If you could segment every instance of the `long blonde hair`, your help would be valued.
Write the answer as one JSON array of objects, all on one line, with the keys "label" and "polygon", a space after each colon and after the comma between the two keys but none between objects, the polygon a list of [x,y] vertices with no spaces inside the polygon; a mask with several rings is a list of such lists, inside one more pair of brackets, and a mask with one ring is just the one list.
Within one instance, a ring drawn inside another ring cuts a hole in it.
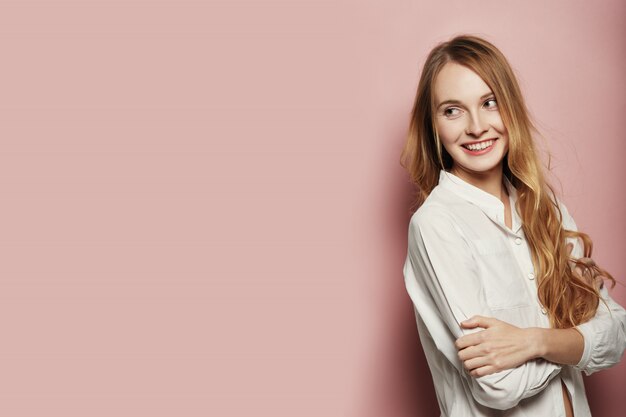
[{"label": "long blonde hair", "polygon": [[[599,290],[592,280],[591,267],[599,275],[612,281],[613,288],[617,281],[605,270],[596,265],[588,268],[584,263],[569,256],[565,238],[582,238],[584,257],[591,257],[593,244],[591,238],[583,232],[564,229],[562,225],[562,214],[553,188],[545,178],[532,133],[539,133],[530,118],[516,78],[506,58],[493,44],[477,36],[465,34],[439,44],[430,52],[425,62],[419,82],[412,112],[406,143],[400,158],[400,164],[408,171],[411,182],[417,186],[417,195],[412,209],[418,208],[437,184],[441,168],[450,171],[453,160],[442,146],[438,136],[433,116],[434,102],[433,86],[436,76],[446,63],[453,62],[467,67],[477,73],[491,89],[496,97],[501,117],[509,136],[509,149],[503,160],[503,173],[516,188],[518,196],[516,207],[521,217],[523,231],[529,243],[532,259],[538,278],[538,296],[541,303],[548,311],[551,326],[555,328],[569,328],[585,322],[594,316],[601,299]],[[570,262],[580,266],[585,274],[580,275],[570,266]]]}]

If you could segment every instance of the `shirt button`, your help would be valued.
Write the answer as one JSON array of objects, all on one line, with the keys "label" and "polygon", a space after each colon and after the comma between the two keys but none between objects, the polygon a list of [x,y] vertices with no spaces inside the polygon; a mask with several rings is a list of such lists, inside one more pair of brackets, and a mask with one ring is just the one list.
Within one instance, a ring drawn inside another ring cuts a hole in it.
[{"label": "shirt button", "polygon": [[520,245],[522,243],[522,239],[518,237],[518,238],[515,239],[515,243],[518,245]]},{"label": "shirt button", "polygon": [[546,315],[547,314],[547,310],[544,308],[541,309],[542,314]]},{"label": "shirt button", "polygon": [[530,273],[529,272],[528,277],[530,280],[534,280],[535,276],[534,273]]}]

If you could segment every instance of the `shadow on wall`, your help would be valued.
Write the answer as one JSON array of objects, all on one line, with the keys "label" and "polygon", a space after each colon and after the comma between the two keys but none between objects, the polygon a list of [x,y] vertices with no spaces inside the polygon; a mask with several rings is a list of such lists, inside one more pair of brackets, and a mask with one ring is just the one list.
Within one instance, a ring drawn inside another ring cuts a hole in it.
[{"label": "shadow on wall", "polygon": [[597,416],[615,417],[622,416],[623,410],[617,411],[613,405],[616,398],[624,398],[624,387],[620,384],[610,384],[611,379],[618,380],[617,375],[624,375],[626,372],[626,365],[623,360],[621,363],[612,368],[607,369],[588,376],[583,375],[585,389],[592,415]]},{"label": "shadow on wall", "polygon": [[365,417],[431,417],[440,415],[440,410],[438,405],[430,371],[419,339],[412,306],[409,301],[401,303],[401,308],[397,310],[395,326],[389,326],[390,332],[385,336],[389,342],[384,352],[377,358],[378,366],[369,385],[371,390],[366,398],[370,404],[366,406],[363,415]]},{"label": "shadow on wall", "polygon": [[[420,342],[412,303],[406,291],[402,274],[402,268],[406,255],[405,253],[393,253],[392,271],[380,279],[394,287],[384,293],[388,295],[389,299],[380,301],[379,305],[384,305],[385,315],[389,320],[385,333],[379,335],[381,342],[368,364],[370,378],[365,383],[366,390],[363,394],[359,417],[404,417],[439,416],[440,412],[429,368]],[[397,175],[390,183],[399,185],[386,188],[381,201],[390,202],[389,211],[385,217],[387,235],[381,237],[381,241],[400,242],[397,246],[406,248],[406,243],[410,216],[409,209],[413,195],[413,186],[408,183],[408,176],[398,183]],[[400,146],[404,141],[404,134],[400,131],[397,142],[399,146],[392,150],[397,152],[389,156],[390,163],[398,164]],[[395,175],[397,167],[390,167],[389,172]]]},{"label": "shadow on wall", "polygon": [[[368,377],[364,384],[365,390],[361,395],[360,411],[354,416],[365,417],[426,417],[439,416],[440,412],[429,368],[420,342],[412,304],[408,296],[397,297],[397,291],[392,291],[396,296],[392,303],[386,302],[390,307],[394,306],[393,311],[386,315],[391,318],[385,333],[379,335],[384,342],[379,344],[379,349],[374,351],[367,364],[369,368]],[[390,282],[403,283],[402,279],[393,278]]]}]

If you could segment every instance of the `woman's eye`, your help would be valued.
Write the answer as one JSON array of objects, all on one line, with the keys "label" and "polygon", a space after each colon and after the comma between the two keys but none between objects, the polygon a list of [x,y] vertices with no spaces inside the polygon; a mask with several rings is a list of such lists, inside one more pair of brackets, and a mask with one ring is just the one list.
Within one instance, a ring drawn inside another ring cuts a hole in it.
[{"label": "woman's eye", "polygon": [[446,108],[443,112],[446,117],[455,116],[459,113],[455,113],[453,112],[456,111],[458,112],[459,109],[452,107],[448,107],[450,108]]},{"label": "woman's eye", "polygon": [[484,103],[486,104],[490,102],[493,102],[493,105],[491,106],[487,106],[490,107],[497,107],[497,103],[495,99],[496,98],[493,98],[488,100]]}]

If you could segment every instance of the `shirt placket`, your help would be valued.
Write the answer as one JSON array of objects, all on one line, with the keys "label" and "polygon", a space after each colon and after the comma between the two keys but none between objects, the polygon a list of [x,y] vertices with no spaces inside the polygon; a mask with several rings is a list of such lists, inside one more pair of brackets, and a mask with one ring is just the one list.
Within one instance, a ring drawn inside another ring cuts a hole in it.
[{"label": "shirt placket", "polygon": [[536,276],[529,246],[521,225],[521,220],[515,211],[515,205],[512,197],[510,201],[512,209],[512,222],[513,230],[509,229],[504,222],[504,213],[499,213],[496,208],[492,213],[493,217],[505,232],[507,236],[507,239],[525,279],[527,288],[528,288],[533,299],[535,300],[541,322],[545,327],[549,327],[549,320],[547,316],[547,311],[541,304],[538,297],[538,291]]},{"label": "shirt placket", "polygon": [[522,229],[519,229],[519,235],[516,237],[511,237],[514,243],[515,249],[515,255],[524,272],[527,284],[536,302],[536,305],[539,310],[542,323],[547,327],[549,327],[549,320],[547,316],[547,310],[541,304],[538,295],[538,290],[535,270],[531,259],[531,255],[529,246]]},{"label": "shirt placket", "polygon": [[[510,206],[512,209],[512,230],[506,226],[504,218],[504,207],[499,207],[489,211],[488,216],[498,224],[507,235],[507,240],[524,275],[527,287],[536,303],[537,308],[539,312],[538,316],[541,323],[544,328],[549,328],[550,324],[547,315],[547,311],[541,304],[538,297],[537,284],[536,276],[529,246],[521,225],[521,220],[515,209],[515,202],[512,196],[510,196]],[[549,388],[552,392],[554,412],[555,417],[565,417],[562,405],[562,393],[560,384],[554,384]]]}]

